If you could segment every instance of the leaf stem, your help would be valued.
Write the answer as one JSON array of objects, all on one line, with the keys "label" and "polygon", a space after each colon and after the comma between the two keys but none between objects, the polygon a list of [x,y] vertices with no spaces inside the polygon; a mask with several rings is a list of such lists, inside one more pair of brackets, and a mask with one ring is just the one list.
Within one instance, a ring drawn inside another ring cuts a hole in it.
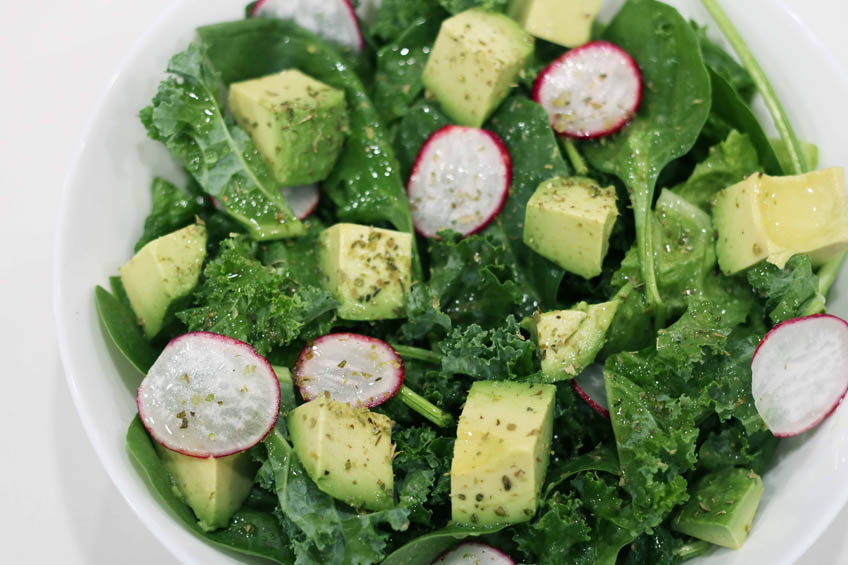
[{"label": "leaf stem", "polygon": [[694,542],[686,543],[673,551],[674,555],[682,561],[686,561],[707,553],[710,549],[714,547],[713,545],[705,541],[692,541]]},{"label": "leaf stem", "polygon": [[807,165],[798,139],[782,105],[764,71],[743,39],[727,15],[716,0],[702,0],[703,4],[710,14],[739,57],[743,65],[751,75],[758,91],[760,92],[772,117],[776,128],[787,148],[791,170],[783,172],[796,175],[807,172]]},{"label": "leaf stem", "polygon": [[578,150],[575,142],[572,138],[566,137],[559,137],[560,144],[562,145],[571,164],[577,175],[582,176],[586,176],[588,173],[588,166]]},{"label": "leaf stem", "polygon": [[392,343],[390,345],[394,348],[401,357],[405,359],[411,359],[434,364],[441,364],[442,360],[442,355],[427,349]]},{"label": "leaf stem", "polygon": [[838,274],[848,252],[844,252],[835,256],[828,261],[819,269],[818,276],[819,280],[818,285],[818,291],[816,296],[804,309],[802,316],[808,316],[824,312],[826,309],[826,297]]},{"label": "leaf stem", "polygon": [[451,414],[437,407],[425,398],[404,385],[399,390],[398,395],[403,402],[411,409],[427,419],[436,425],[443,428],[449,426],[453,421]]}]

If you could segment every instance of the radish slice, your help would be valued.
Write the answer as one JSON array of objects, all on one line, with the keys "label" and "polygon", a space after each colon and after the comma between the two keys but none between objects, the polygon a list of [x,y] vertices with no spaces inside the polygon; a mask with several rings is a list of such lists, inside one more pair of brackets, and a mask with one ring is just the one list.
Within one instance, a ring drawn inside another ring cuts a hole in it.
[{"label": "radish slice", "polygon": [[284,187],[281,189],[282,193],[298,220],[303,220],[313,213],[320,201],[320,191],[317,184],[311,184],[302,186],[290,187]]},{"label": "radish slice", "polygon": [[606,394],[603,371],[603,366],[599,364],[593,364],[588,367],[575,378],[571,382],[573,387],[579,396],[590,405],[589,406],[605,418],[610,419]]},{"label": "radish slice", "polygon": [[300,354],[293,370],[293,378],[306,402],[326,393],[335,400],[355,406],[373,407],[383,403],[396,394],[403,384],[405,369],[402,359],[389,344],[379,339],[352,333],[337,333],[323,336],[308,344]]},{"label": "radish slice", "polygon": [[848,322],[831,315],[822,314],[788,320],[774,327],[764,338],[755,351],[752,363],[752,392],[756,408],[770,430],[776,437],[788,437],[800,434],[818,425],[836,409],[848,390]]},{"label": "radish slice", "polygon": [[534,85],[533,98],[544,107],[550,117],[553,129],[563,135],[576,138],[596,138],[611,134],[622,128],[638,109],[642,96],[642,77],[638,66],[629,54],[616,45],[603,41],[595,41],[569,51],[553,62],[539,74]]},{"label": "radish slice", "polygon": [[280,398],[280,385],[271,366],[248,344],[225,336],[204,332],[196,332],[180,336],[169,342],[142,382],[137,393],[137,406],[142,422],[152,437],[167,449],[198,458],[221,457],[243,451],[262,441],[273,427],[279,414]]},{"label": "radish slice", "polygon": [[349,0],[259,0],[254,6],[251,13],[251,17],[266,17],[282,19],[290,19],[302,27],[336,43],[361,51],[364,47],[364,41],[356,14],[353,6]]},{"label": "radish slice", "polygon": [[431,565],[514,565],[514,561],[504,553],[494,547],[480,543],[474,542],[463,542],[444,553],[431,563]]},{"label": "radish slice", "polygon": [[408,194],[415,228],[424,237],[435,237],[440,230],[451,229],[465,236],[481,231],[500,212],[505,203],[512,178],[512,168],[510,155],[502,140],[496,134],[482,129],[456,126],[446,126],[431,135],[420,151],[408,183]]}]

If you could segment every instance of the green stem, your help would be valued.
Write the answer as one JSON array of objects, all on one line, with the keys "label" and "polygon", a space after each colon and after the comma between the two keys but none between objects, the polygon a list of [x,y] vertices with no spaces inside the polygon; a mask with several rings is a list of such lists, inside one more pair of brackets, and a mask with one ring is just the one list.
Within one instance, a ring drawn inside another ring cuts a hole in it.
[{"label": "green stem", "polygon": [[711,550],[715,546],[705,541],[695,541],[685,544],[674,550],[674,553],[682,562],[702,555]]},{"label": "green stem", "polygon": [[436,425],[443,428],[449,426],[453,421],[452,415],[442,410],[423,397],[404,385],[399,390],[398,395],[403,402],[411,409],[424,417]]},{"label": "green stem", "polygon": [[819,279],[818,286],[818,291],[816,297],[807,305],[802,313],[803,317],[824,312],[826,309],[826,297],[838,274],[848,252],[844,252],[832,258],[819,269],[818,275]]},{"label": "green stem", "polygon": [[588,173],[588,167],[578,150],[575,142],[572,138],[566,137],[560,137],[559,139],[561,144],[564,148],[568,158],[577,175],[582,176],[586,176]]},{"label": "green stem", "polygon": [[739,33],[727,15],[716,0],[701,0],[739,57],[744,67],[748,70],[772,117],[776,128],[780,136],[785,143],[788,151],[792,170],[783,172],[789,174],[799,175],[808,171],[806,162],[799,141],[779,100],[771,84],[763,70]]},{"label": "green stem", "polygon": [[416,360],[434,364],[441,364],[443,356],[430,350],[416,347],[397,344],[392,343],[391,345],[402,358]]}]

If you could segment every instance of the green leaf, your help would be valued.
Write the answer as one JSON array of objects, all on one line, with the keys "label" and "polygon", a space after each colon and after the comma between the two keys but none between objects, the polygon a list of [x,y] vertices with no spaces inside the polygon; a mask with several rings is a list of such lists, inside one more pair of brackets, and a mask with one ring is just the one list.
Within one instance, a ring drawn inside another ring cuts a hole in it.
[{"label": "green leaf", "polygon": [[133,366],[144,376],[159,356],[159,352],[145,338],[136,316],[128,306],[116,298],[102,287],[98,286],[95,289],[95,302],[101,322],[116,347]]},{"label": "green leaf", "polygon": [[705,27],[700,27],[692,21],[692,26],[696,31],[703,55],[706,64],[728,82],[744,101],[750,102],[757,88],[749,72],[719,45],[708,38]]},{"label": "green leaf", "polygon": [[780,175],[785,172],[776,155],[773,147],[765,133],[763,127],[751,109],[728,82],[715,70],[709,69],[712,93],[712,113],[732,128],[749,137],[757,152],[759,162],[766,173],[773,175]]},{"label": "green leaf", "polygon": [[197,32],[208,48],[209,58],[227,83],[258,77],[288,68],[295,68],[333,87],[344,90],[349,111],[351,133],[333,172],[322,184],[322,188],[336,206],[339,219],[360,223],[370,224],[388,221],[399,230],[411,233],[413,228],[406,193],[391,143],[363,84],[349,62],[331,45],[314,34],[299,27],[291,21],[265,18],[256,18],[201,27]]},{"label": "green leaf", "polygon": [[475,324],[456,328],[449,333],[445,340],[437,344],[437,349],[442,356],[442,371],[450,375],[461,374],[477,379],[496,380],[514,379],[523,376],[527,376],[534,372],[534,354],[536,350],[535,344],[522,335],[518,324],[513,316],[508,316],[505,324],[487,331]]},{"label": "green leaf", "polygon": [[145,244],[159,237],[166,235],[195,222],[195,217],[203,212],[203,203],[164,179],[158,177],[153,180],[151,189],[152,195],[152,209],[145,221],[143,234],[135,246],[135,252],[139,251]]},{"label": "green leaf", "polygon": [[747,270],[747,279],[749,283],[765,301],[765,307],[768,312],[772,323],[776,324],[788,319],[804,315],[805,305],[819,297],[818,287],[820,278],[813,272],[810,258],[806,255],[799,255],[791,258],[782,270],[768,262],[762,262]]},{"label": "green leaf", "polygon": [[592,531],[582,511],[583,502],[572,494],[563,496],[557,494],[548,500],[540,511],[539,518],[530,524],[516,529],[514,540],[522,552],[533,558],[533,563],[575,563],[574,550],[576,545],[591,541]]},{"label": "green leaf", "polygon": [[436,0],[382,0],[378,8],[375,22],[372,28],[375,35],[387,43],[393,41],[418,20],[426,20],[439,23],[448,15]]},{"label": "green leaf", "polygon": [[440,29],[440,20],[429,18],[417,18],[396,40],[378,50],[374,94],[374,103],[385,123],[389,123],[405,115],[408,111],[410,106],[424,89],[422,74],[432,46]]},{"label": "green leaf", "polygon": [[398,123],[396,130],[394,143],[400,165],[403,178],[408,178],[421,148],[428,138],[437,130],[453,122],[440,110],[438,106],[425,100],[420,100],[413,105],[402,119]]},{"label": "green leaf", "polygon": [[741,181],[749,175],[758,171],[760,167],[756,150],[747,135],[732,130],[724,141],[710,149],[707,158],[697,165],[689,178],[683,183],[670,189],[688,201],[706,211],[710,211],[712,198],[717,192]]},{"label": "green leaf", "polygon": [[481,8],[492,11],[504,11],[509,4],[509,0],[438,0],[443,7],[452,14],[457,14],[473,8]]},{"label": "green leaf", "polygon": [[442,529],[434,531],[416,538],[393,552],[383,561],[381,565],[428,565],[443,552],[464,539],[495,533],[503,529],[505,525],[475,528],[463,526],[450,525]]},{"label": "green leaf", "polygon": [[301,237],[260,244],[258,255],[263,264],[273,268],[277,273],[286,278],[301,284],[319,288],[323,287],[323,275],[318,261],[319,237],[325,226],[318,220],[311,218],[303,222],[307,232]]},{"label": "green leaf", "polygon": [[440,337],[450,331],[452,324],[451,318],[440,310],[439,298],[432,290],[429,285],[423,284],[413,285],[409,292],[404,295],[404,308],[407,319],[400,328],[400,333],[403,339],[409,341],[417,340],[434,333],[438,333]]},{"label": "green leaf", "polygon": [[714,471],[729,467],[741,467],[754,470],[758,475],[764,473],[771,462],[775,453],[779,440],[769,431],[759,431],[748,434],[740,423],[736,421],[732,421],[709,434],[699,449],[699,466],[707,471]]},{"label": "green leaf", "polygon": [[[778,160],[784,171],[788,171],[792,170],[792,159],[785,139],[773,139],[771,142]],[[813,171],[817,169],[819,164],[819,150],[816,144],[800,141],[801,151],[809,170]]]},{"label": "green leaf", "polygon": [[189,331],[209,331],[250,343],[260,355],[267,355],[272,349],[300,340],[313,339],[329,331],[337,302],[330,293],[322,288],[300,284],[255,260],[256,246],[241,236],[223,241],[219,255],[205,266],[202,280],[193,293],[195,307],[177,313],[177,317],[188,326]]},{"label": "green leaf", "polygon": [[249,507],[249,501],[237,511],[225,528],[211,532],[204,531],[200,526],[190,507],[184,502],[176,489],[170,476],[159,459],[148,435],[139,417],[135,417],[127,433],[126,441],[130,453],[136,461],[148,483],[160,499],[179,519],[193,533],[211,543],[243,554],[261,557],[285,565],[293,564],[294,558],[289,548],[288,541],[275,516],[269,512]]},{"label": "green leaf", "polygon": [[656,307],[662,304],[655,270],[654,235],[651,226],[651,209],[658,176],[666,164],[688,152],[694,144],[709,115],[711,103],[710,78],[705,67],[695,32],[674,8],[654,0],[630,0],[621,10],[604,33],[604,38],[617,44],[631,54],[640,66],[645,87],[641,107],[632,122],[621,133],[586,146],[584,154],[594,167],[617,176],[624,182],[629,191],[635,217],[639,263],[649,302]]},{"label": "green leaf", "polygon": [[284,199],[266,164],[248,135],[239,128],[226,123],[218,96],[222,86],[219,75],[209,62],[205,46],[192,43],[187,50],[172,56],[167,71],[177,76],[165,80],[160,84],[152,105],[142,110],[141,117],[150,137],[164,143],[174,157],[178,159],[209,195],[213,196],[224,209],[248,230],[254,239],[274,239],[299,235],[304,229]]}]

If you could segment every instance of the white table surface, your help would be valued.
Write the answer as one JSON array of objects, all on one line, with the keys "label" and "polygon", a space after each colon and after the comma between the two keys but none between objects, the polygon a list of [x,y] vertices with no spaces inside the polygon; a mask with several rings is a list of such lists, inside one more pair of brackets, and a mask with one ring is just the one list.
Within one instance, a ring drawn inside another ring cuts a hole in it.
[{"label": "white table surface", "polygon": [[[2,455],[0,467],[0,562],[17,564],[57,562],[69,565],[98,563],[167,564],[176,560],[148,533],[107,477],[89,444],[70,399],[55,344],[51,296],[53,227],[62,183],[84,125],[124,54],[170,0],[132,2],[101,0],[52,0],[33,2],[4,2],[4,28],[0,38],[0,110],[0,218],[0,330],[2,359],[0,422]],[[848,4],[840,0],[786,0],[848,67],[848,41],[844,34]],[[799,564],[803,565],[848,563],[848,511],[843,513]]]}]

